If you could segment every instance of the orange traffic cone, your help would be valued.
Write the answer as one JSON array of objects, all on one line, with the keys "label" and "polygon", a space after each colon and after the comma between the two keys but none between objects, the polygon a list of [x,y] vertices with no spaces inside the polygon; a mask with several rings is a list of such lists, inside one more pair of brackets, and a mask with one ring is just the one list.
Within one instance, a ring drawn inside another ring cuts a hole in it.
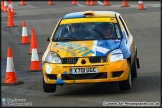
[{"label": "orange traffic cone", "polygon": [[[39,62],[38,54],[37,50],[36,41],[33,41],[34,45],[33,43],[32,51],[31,60],[30,66],[30,70],[28,71],[41,71],[42,70]],[[35,40],[33,36],[32,35],[33,40]]]},{"label": "orange traffic cone", "polygon": [[19,45],[30,44],[29,39],[28,41],[28,37],[26,25],[26,21],[23,21],[22,28],[22,38],[20,43],[19,44]]},{"label": "orange traffic cone", "polygon": [[123,0],[122,2],[122,6],[120,7],[130,7],[128,4],[127,0]]},{"label": "orange traffic cone", "polygon": [[7,10],[7,12],[10,7],[11,11],[11,15],[13,16],[15,16],[13,15],[17,13],[14,13],[14,11],[13,7],[12,2],[7,3],[9,4]]},{"label": "orange traffic cone", "polygon": [[16,14],[14,10],[12,1],[11,0],[10,5],[11,11],[14,16]]},{"label": "orange traffic cone", "polygon": [[88,4],[92,6],[96,4],[95,3],[94,0],[90,0],[90,4]]},{"label": "orange traffic cone", "polygon": [[[9,6],[11,2],[11,0],[8,0],[8,4],[7,11],[8,11]],[[11,7],[10,6],[10,8],[11,8]]]},{"label": "orange traffic cone", "polygon": [[143,2],[144,1],[139,1],[138,4],[138,10],[145,10],[145,8]]},{"label": "orange traffic cone", "polygon": [[108,0],[104,0],[104,6],[110,6],[110,4]]},{"label": "orange traffic cone", "polygon": [[72,5],[77,5],[77,4],[76,0],[72,0]]},{"label": "orange traffic cone", "polygon": [[27,3],[26,5],[24,0],[21,0],[19,6],[22,6],[27,5]]},{"label": "orange traffic cone", "polygon": [[[9,5],[9,8],[8,8],[8,23],[6,28],[9,28],[9,27],[12,28],[12,27],[18,27],[14,25],[13,16],[11,12],[11,9]],[[10,5],[10,4],[9,4]]]},{"label": "orange traffic cone", "polygon": [[[11,4],[8,4],[7,10],[9,13],[9,7],[11,10]],[[11,12],[12,17],[13,15],[12,10]],[[7,15],[8,15],[8,14],[7,13]]]},{"label": "orange traffic cone", "polygon": [[8,47],[7,56],[7,62],[6,69],[6,73],[4,81],[4,84],[11,84],[9,85],[13,84],[11,85],[15,84],[13,85],[17,84],[15,85],[19,84],[23,84],[23,81],[18,81],[18,79],[17,79],[14,67],[12,55],[12,51],[10,47]]},{"label": "orange traffic cone", "polygon": [[90,0],[86,0],[86,5],[90,5]]},{"label": "orange traffic cone", "polygon": [[10,4],[12,1],[13,0],[8,0],[8,4]]},{"label": "orange traffic cone", "polygon": [[36,38],[35,32],[33,27],[32,29],[31,32],[31,40],[30,49],[29,56],[32,52],[32,49],[35,48],[36,48],[38,53],[41,54],[43,54],[38,51],[38,50]]},{"label": "orange traffic cone", "polygon": [[3,11],[4,7],[4,0],[2,0],[1,3],[1,11]]},{"label": "orange traffic cone", "polygon": [[6,0],[4,1],[4,5],[3,10],[5,12],[7,12],[8,4]]},{"label": "orange traffic cone", "polygon": [[48,5],[54,5],[53,0],[49,0],[48,3]]}]

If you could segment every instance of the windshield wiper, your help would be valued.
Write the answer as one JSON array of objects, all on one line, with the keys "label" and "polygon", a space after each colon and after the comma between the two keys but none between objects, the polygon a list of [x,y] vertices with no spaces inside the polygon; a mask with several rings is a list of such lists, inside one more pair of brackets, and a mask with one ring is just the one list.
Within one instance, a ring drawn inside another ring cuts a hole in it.
[{"label": "windshield wiper", "polygon": [[55,38],[54,40],[58,41],[61,40],[65,41],[68,40],[68,41],[71,40],[76,40],[76,38],[74,37],[65,37],[61,38]]}]

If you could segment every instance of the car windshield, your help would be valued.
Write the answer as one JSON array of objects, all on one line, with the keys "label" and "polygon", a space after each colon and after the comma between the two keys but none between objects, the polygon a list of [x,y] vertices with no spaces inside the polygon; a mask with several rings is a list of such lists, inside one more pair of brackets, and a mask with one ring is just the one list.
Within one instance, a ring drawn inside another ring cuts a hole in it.
[{"label": "car windshield", "polygon": [[58,26],[55,33],[54,32],[53,41],[65,40],[69,40],[71,41],[76,40],[74,41],[81,40],[97,40],[114,39],[120,39],[121,37],[119,26],[117,23],[101,22],[95,22],[89,23],[90,22],[86,23],[79,23],[63,24]]}]

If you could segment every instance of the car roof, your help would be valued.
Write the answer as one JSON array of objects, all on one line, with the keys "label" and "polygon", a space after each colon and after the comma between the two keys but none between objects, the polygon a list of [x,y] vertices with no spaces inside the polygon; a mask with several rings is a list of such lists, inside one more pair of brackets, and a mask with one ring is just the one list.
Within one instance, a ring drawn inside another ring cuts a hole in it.
[{"label": "car roof", "polygon": [[84,11],[80,12],[74,12],[66,14],[63,18],[63,19],[76,18],[83,18],[87,17],[83,14],[87,12],[88,13],[89,12],[90,13],[94,13],[93,17],[94,16],[95,17],[100,16],[111,17],[115,17],[115,15],[121,15],[117,12],[113,11]]}]

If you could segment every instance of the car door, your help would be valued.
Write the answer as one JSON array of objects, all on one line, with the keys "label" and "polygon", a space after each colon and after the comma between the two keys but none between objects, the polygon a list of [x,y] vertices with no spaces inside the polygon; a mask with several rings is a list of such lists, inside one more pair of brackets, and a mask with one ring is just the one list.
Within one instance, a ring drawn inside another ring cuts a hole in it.
[{"label": "car door", "polygon": [[124,32],[126,35],[126,42],[128,43],[125,43],[129,46],[131,54],[131,62],[132,60],[131,64],[131,66],[134,60],[136,50],[135,47],[133,40],[133,37],[130,32],[126,23],[126,22],[122,16],[120,14],[119,19],[120,21],[124,30]]}]

